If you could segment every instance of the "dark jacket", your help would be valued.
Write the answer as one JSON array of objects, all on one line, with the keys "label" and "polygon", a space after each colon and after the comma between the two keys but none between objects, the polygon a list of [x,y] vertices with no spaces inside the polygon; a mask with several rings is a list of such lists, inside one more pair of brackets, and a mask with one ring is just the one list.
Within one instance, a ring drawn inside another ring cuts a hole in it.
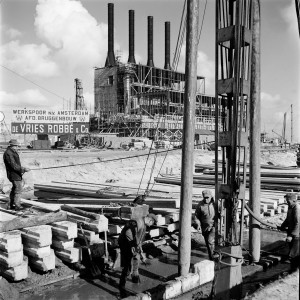
[{"label": "dark jacket", "polygon": [[6,151],[4,153],[3,158],[7,173],[7,177],[9,181],[20,181],[22,180],[22,176],[25,171],[23,167],[21,165],[19,155],[15,150],[10,147],[7,147]]},{"label": "dark jacket", "polygon": [[282,224],[281,227],[282,230],[287,230],[287,235],[290,236],[295,237],[299,237],[299,231],[300,213],[300,209],[298,204],[296,202],[293,206],[288,208],[288,210],[286,218]]},{"label": "dark jacket", "polygon": [[200,221],[201,227],[203,233],[207,231],[209,231],[214,227],[215,213],[214,203],[213,198],[208,204],[203,201],[204,200],[200,201],[196,208],[195,213],[196,218]]}]

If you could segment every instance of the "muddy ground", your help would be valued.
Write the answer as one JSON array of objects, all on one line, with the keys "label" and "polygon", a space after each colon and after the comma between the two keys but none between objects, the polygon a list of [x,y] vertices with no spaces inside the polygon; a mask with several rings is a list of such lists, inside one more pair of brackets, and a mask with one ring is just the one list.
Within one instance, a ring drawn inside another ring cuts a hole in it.
[{"label": "muddy ground", "polygon": [[[148,156],[149,150],[126,151],[121,149],[115,150],[81,151],[24,151],[20,153],[22,164],[32,169],[31,172],[25,174],[24,178],[26,193],[23,195],[27,198],[33,198],[33,184],[49,184],[54,181],[61,181],[72,180],[96,183],[102,183],[113,182],[117,185],[122,186],[128,186],[145,188],[150,181],[152,186],[153,180],[159,173],[180,174],[181,164],[181,150],[171,150]],[[298,299],[298,291],[296,282],[300,279],[298,272],[260,289],[248,299],[264,299],[267,297],[270,299]],[[15,284],[14,285],[19,291],[29,286],[46,283],[59,277],[73,276],[79,270],[71,270],[58,261],[58,268],[47,274],[40,275],[30,271],[30,276],[26,282]],[[296,166],[296,152],[267,152],[262,154],[261,159],[261,164],[271,164],[283,166]],[[214,152],[205,150],[195,150],[194,157],[195,163],[211,164],[214,158]],[[11,185],[6,179],[4,166],[1,160],[0,169],[0,180],[3,179],[3,191],[8,194]],[[279,224],[283,221],[284,216],[275,216],[269,221]]]}]

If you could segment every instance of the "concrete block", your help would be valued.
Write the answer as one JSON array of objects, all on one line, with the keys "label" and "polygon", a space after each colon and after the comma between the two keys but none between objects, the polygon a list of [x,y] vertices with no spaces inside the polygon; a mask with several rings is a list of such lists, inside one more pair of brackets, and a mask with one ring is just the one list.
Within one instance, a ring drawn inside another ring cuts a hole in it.
[{"label": "concrete block", "polygon": [[52,240],[52,246],[57,249],[65,249],[69,248],[74,247],[74,239],[64,240],[66,239],[56,239],[55,236]]},{"label": "concrete block", "polygon": [[[85,236],[88,241],[90,245],[95,244],[101,243],[105,242],[99,237],[99,234],[98,234],[93,231],[88,230],[84,230]],[[84,238],[83,235],[79,229],[78,234],[78,236],[76,240],[78,240],[82,242],[80,243],[84,242]]]},{"label": "concrete block", "polygon": [[189,273],[185,276],[181,276],[174,279],[179,280],[181,281],[182,289],[182,293],[185,293],[199,286],[200,278],[198,273]]},{"label": "concrete block", "polygon": [[214,262],[209,260],[203,260],[193,265],[193,273],[195,273],[199,274],[199,285],[202,285],[213,280],[214,278]]},{"label": "concrete block", "polygon": [[69,240],[77,237],[77,223],[76,223],[69,221],[59,221],[61,222],[56,222],[52,224],[51,223],[52,232],[53,236],[57,239],[65,238],[65,239]]},{"label": "concrete block", "polygon": [[120,209],[120,215],[122,218],[126,217],[130,219],[142,218],[142,217],[146,216],[149,212],[149,205],[144,204],[142,205],[138,205],[134,207],[130,206],[122,206]]},{"label": "concrete block", "polygon": [[166,283],[165,290],[165,295],[164,299],[170,299],[179,296],[181,294],[182,286],[181,281],[179,280],[171,280]]},{"label": "concrete block", "polygon": [[14,252],[8,252],[0,251],[0,265],[4,266],[6,268],[10,268],[15,267],[23,263],[23,248],[22,246],[22,250]]},{"label": "concrete block", "polygon": [[176,223],[172,223],[167,225],[167,229],[169,232],[173,232],[179,229],[179,222],[174,222]]},{"label": "concrete block", "polygon": [[27,278],[28,276],[28,258],[26,257],[24,257],[22,262],[20,265],[13,267],[5,269],[1,269],[0,267],[0,275],[12,281],[19,281]]},{"label": "concrete block", "polygon": [[22,250],[22,245],[21,232],[17,230],[16,231],[12,231],[8,232],[0,233],[0,250],[7,252],[13,252]]},{"label": "concrete block", "polygon": [[38,258],[42,258],[50,255],[51,251],[51,250],[50,246],[40,247],[28,247],[24,245],[24,254],[31,257]]},{"label": "concrete block", "polygon": [[163,228],[157,228],[149,230],[149,232],[148,232],[150,237],[157,237],[165,234],[165,229]]},{"label": "concrete block", "polygon": [[179,221],[179,213],[171,213],[173,214],[169,214],[165,216],[166,222],[166,224],[169,224],[170,223]]},{"label": "concrete block", "polygon": [[108,231],[108,219],[103,215],[99,215],[99,219],[95,220],[91,220],[91,219],[80,216],[72,215],[73,216],[68,216],[68,219],[76,223],[76,222],[80,221],[83,228],[87,230],[93,231],[97,233]]},{"label": "concrete block", "polygon": [[121,226],[113,224],[109,224],[108,227],[109,234],[120,234],[122,230],[122,228],[125,226]]},{"label": "concrete block", "polygon": [[42,247],[51,245],[52,241],[52,235],[51,226],[49,225],[42,225],[38,226],[21,229],[21,233],[23,243],[24,244],[28,243],[33,244],[39,247]]},{"label": "concrete block", "polygon": [[55,250],[55,252],[56,256],[60,258],[61,260],[69,263],[73,263],[80,262],[82,258],[81,251],[81,250],[82,249],[73,247],[73,248],[66,249],[62,250]]},{"label": "concrete block", "polygon": [[157,224],[155,225],[165,225],[166,223],[166,218],[163,216],[159,214],[155,216],[157,216]]},{"label": "concrete block", "polygon": [[50,249],[50,255],[38,259],[29,257],[29,265],[33,268],[39,270],[43,272],[46,272],[50,270],[55,269],[55,261],[56,259],[55,254],[53,249]]},{"label": "concrete block", "polygon": [[275,210],[273,209],[267,209],[267,212],[264,213],[265,216],[271,216],[271,217],[275,215]]},{"label": "concrete block", "polygon": [[135,295],[134,295],[124,298],[124,300],[151,300],[152,298],[151,299],[151,294],[146,292],[142,293],[139,293]]}]

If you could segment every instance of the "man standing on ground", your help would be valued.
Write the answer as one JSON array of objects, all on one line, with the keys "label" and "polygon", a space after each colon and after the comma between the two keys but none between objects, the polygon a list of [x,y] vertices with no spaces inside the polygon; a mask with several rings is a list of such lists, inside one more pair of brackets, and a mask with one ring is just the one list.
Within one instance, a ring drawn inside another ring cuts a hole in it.
[{"label": "man standing on ground", "polygon": [[[121,263],[122,271],[120,279],[119,287],[121,292],[124,292],[126,281],[127,275],[128,277],[132,271],[132,278],[133,282],[138,283],[139,279],[138,271],[138,267],[139,255],[143,261],[144,257],[142,251],[142,242],[144,238],[147,226],[151,226],[157,223],[157,217],[151,213],[146,216],[142,218],[138,219],[133,219],[126,223],[124,227],[121,232],[118,240],[121,254]],[[138,264],[133,267],[134,271],[132,268],[132,263]]]},{"label": "man standing on ground", "polygon": [[[294,263],[299,264],[299,232],[300,226],[299,228],[300,216],[300,208],[297,202],[297,194],[295,193],[287,193],[285,196],[286,201],[288,205],[288,210],[286,218],[280,227],[279,225],[278,228],[280,230],[287,231],[287,236],[286,241],[288,242],[289,246],[289,258],[290,262]],[[298,256],[298,262],[296,261]]]},{"label": "man standing on ground", "polygon": [[215,228],[214,226],[215,216],[214,199],[210,190],[205,190],[202,192],[203,200],[199,202],[195,210],[196,224],[197,230],[201,225],[202,234],[204,238],[208,252],[209,258],[211,260],[213,260],[213,256],[215,245]]},{"label": "man standing on ground", "polygon": [[7,175],[8,180],[12,183],[12,188],[10,194],[10,200],[8,205],[8,209],[13,209],[18,210],[22,209],[20,202],[21,195],[23,187],[22,177],[24,173],[30,171],[30,169],[25,167],[21,167],[20,158],[17,149],[20,145],[16,139],[12,139],[9,141],[9,145],[4,153],[3,158],[6,169]]}]

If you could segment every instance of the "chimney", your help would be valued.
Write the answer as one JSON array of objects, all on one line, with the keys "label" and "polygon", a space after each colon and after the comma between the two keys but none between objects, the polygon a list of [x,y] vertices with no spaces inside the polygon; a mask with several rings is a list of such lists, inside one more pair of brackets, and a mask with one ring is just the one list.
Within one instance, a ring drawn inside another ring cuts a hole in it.
[{"label": "chimney", "polygon": [[153,56],[153,16],[148,16],[148,55],[147,66],[152,67],[154,67]]},{"label": "chimney", "polygon": [[129,53],[128,62],[131,63],[136,63],[134,53],[135,44],[134,41],[134,10],[129,10]]},{"label": "chimney", "polygon": [[108,51],[106,60],[105,67],[110,67],[115,65],[114,45],[114,4],[112,3],[108,3]]},{"label": "chimney", "polygon": [[168,69],[169,70],[171,69],[170,62],[170,22],[165,22],[165,62],[164,69]]}]

